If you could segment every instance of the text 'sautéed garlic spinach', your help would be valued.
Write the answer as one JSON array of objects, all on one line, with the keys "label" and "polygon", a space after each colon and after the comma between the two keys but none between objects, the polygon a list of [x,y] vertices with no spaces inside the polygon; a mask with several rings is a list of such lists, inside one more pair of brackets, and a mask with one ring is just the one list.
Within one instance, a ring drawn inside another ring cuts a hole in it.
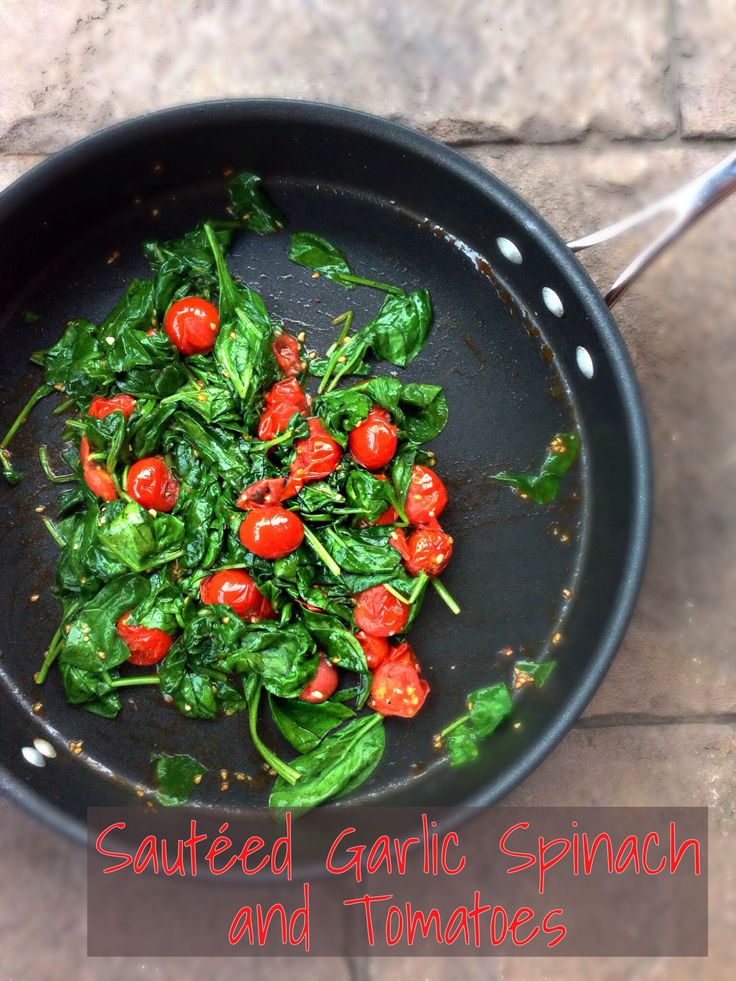
[{"label": "text 'saut\u00e9ed garlic spinach'", "polygon": [[[49,480],[68,484],[59,496],[59,521],[45,523],[60,548],[55,587],[64,612],[36,680],[40,685],[56,663],[70,703],[111,719],[121,710],[120,689],[148,685],[190,720],[245,712],[247,735],[276,776],[270,805],[306,809],[353,790],[371,775],[383,754],[385,716],[414,717],[430,692],[417,658],[405,637],[431,584],[455,614],[460,609],[438,579],[451,557],[454,541],[439,526],[447,492],[422,445],[443,431],[448,411],[442,387],[375,375],[375,361],[405,367],[421,353],[432,325],[432,306],[426,290],[411,292],[358,276],[340,251],[315,233],[292,235],[291,260],[343,285],[380,290],[386,295],[374,319],[358,327],[350,310],[334,321],[338,337],[321,358],[307,355],[299,341],[272,320],[262,298],[231,275],[225,258],[235,227],[259,234],[278,232],[285,224],[253,174],[242,173],[229,183],[230,219],[204,222],[177,240],[143,245],[153,275],[134,282],[101,324],[72,320],[55,346],[33,356],[46,375],[0,445],[3,473],[11,484],[19,481],[6,446],[35,403],[56,390],[65,396],[59,411],[68,411],[62,457],[70,472],[55,474],[43,446],[39,458]],[[491,732],[508,711],[506,689],[475,692],[467,716],[446,736],[452,762],[474,756],[476,740]],[[192,757],[155,756],[162,803],[182,803],[205,772]],[[540,477],[497,476],[530,498],[548,501],[569,461],[550,456]],[[286,762],[262,738],[260,722],[267,711],[297,756]]]}]

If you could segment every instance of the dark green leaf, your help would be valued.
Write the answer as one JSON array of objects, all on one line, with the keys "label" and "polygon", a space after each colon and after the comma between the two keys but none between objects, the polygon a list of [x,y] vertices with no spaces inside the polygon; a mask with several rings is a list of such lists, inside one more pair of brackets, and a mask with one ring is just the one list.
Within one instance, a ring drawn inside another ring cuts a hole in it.
[{"label": "dark green leaf", "polygon": [[538,474],[518,474],[503,472],[495,474],[493,478],[510,486],[524,499],[528,499],[535,503],[544,505],[552,503],[558,495],[562,476],[571,468],[577,457],[580,447],[580,437],[574,433],[560,433],[555,436],[549,446],[547,456]]},{"label": "dark green leaf", "polygon": [[116,627],[118,620],[144,599],[150,587],[145,577],[126,575],[113,580],[103,587],[96,596],[84,605],[71,622],[59,662],[77,667],[89,672],[97,673],[110,670],[128,659],[131,652],[118,635]]},{"label": "dark green leaf", "polygon": [[77,397],[90,397],[109,385],[113,379],[113,372],[107,361],[107,354],[98,340],[95,327],[87,321],[76,320],[70,322],[60,340],[48,350],[45,360],[45,369],[46,379],[49,384],[62,386],[68,394]]},{"label": "dark green leaf", "polygon": [[104,522],[98,532],[99,544],[107,553],[123,563],[135,573],[160,566],[183,554],[184,526],[182,521],[173,514],[158,513],[154,515],[134,502],[121,506],[123,502],[113,502],[104,512]]},{"label": "dark green leaf", "polygon": [[261,180],[256,174],[244,171],[236,175],[227,186],[231,204],[230,211],[235,219],[241,222],[249,229],[259,234],[267,234],[276,232],[282,229],[284,224],[284,218],[260,188]]},{"label": "dark green leaf", "polygon": [[254,673],[260,676],[266,689],[273,694],[286,698],[293,698],[298,696],[315,675],[318,664],[316,645],[303,625],[296,623],[283,627],[272,622],[263,622],[246,626],[241,635],[233,642],[236,646],[230,650],[223,662],[227,671],[241,674]]},{"label": "dark green leaf", "polygon": [[[297,232],[292,235],[289,257],[292,261],[303,266],[340,281],[340,274],[352,275],[353,271],[346,257],[334,246],[321,236],[310,232]],[[351,283],[343,283],[346,287],[353,288]]]},{"label": "dark green leaf", "polygon": [[297,700],[280,699],[270,696],[269,701],[272,717],[283,736],[299,753],[306,753],[315,748],[326,735],[347,719],[353,717],[354,712],[345,705],[329,701],[319,704],[313,704]]},{"label": "dark green leaf", "polygon": [[184,754],[171,755],[162,753],[152,755],[152,760],[155,764],[156,779],[158,787],[157,798],[160,804],[167,806],[177,806],[186,803],[196,784],[196,778],[201,777],[207,772],[207,768],[191,756]]}]

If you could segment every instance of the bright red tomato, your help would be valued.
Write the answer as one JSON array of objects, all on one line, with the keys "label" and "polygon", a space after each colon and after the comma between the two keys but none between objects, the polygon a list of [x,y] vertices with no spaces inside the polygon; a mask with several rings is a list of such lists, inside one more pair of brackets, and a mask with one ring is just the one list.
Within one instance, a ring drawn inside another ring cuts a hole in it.
[{"label": "bright red tomato", "polygon": [[422,572],[432,577],[439,575],[446,567],[451,557],[453,549],[453,538],[437,528],[423,527],[413,531],[407,539],[402,529],[396,529],[390,539],[391,544],[401,555],[410,574],[415,576]]},{"label": "bright red tomato", "polygon": [[381,469],[392,459],[396,451],[398,440],[396,426],[391,423],[389,413],[379,407],[374,406],[365,420],[353,429],[349,434],[348,445],[351,455],[359,464],[372,471]]},{"label": "bright red tomato", "polygon": [[408,490],[405,509],[409,521],[414,525],[434,525],[446,505],[448,497],[444,484],[434,471],[421,465],[415,464],[412,469],[412,474]]},{"label": "bright red tomato", "polygon": [[357,628],[374,637],[387,637],[401,632],[407,621],[410,608],[386,589],[384,585],[377,585],[361,592],[356,597],[356,605],[354,613],[354,620]]},{"label": "bright red tomato", "polygon": [[136,399],[129,395],[125,394],[118,394],[110,397],[106,397],[98,395],[93,397],[88,412],[89,416],[99,419],[103,419],[114,411],[121,411],[127,420],[135,409],[137,404]]},{"label": "bright red tomato", "polygon": [[248,550],[263,558],[275,560],[284,557],[294,551],[301,545],[304,535],[304,530],[302,522],[298,515],[281,507],[259,507],[250,511],[240,526],[238,534],[241,542]]},{"label": "bright red tomato", "polygon": [[204,298],[198,297],[185,297],[172,303],[165,314],[164,327],[170,340],[182,355],[207,354],[213,349],[219,328],[219,313],[216,307]]},{"label": "bright red tomato", "polygon": [[308,398],[295,378],[289,378],[273,385],[265,397],[266,408],[261,417],[258,430],[259,439],[266,441],[271,440],[286,430],[291,419],[295,413],[306,416],[309,409],[309,402]]},{"label": "bright red tomato", "polygon": [[243,510],[276,506],[282,500],[286,482],[286,478],[271,478],[257,481],[244,489],[236,501],[236,508]]},{"label": "bright red tomato", "polygon": [[339,679],[337,669],[326,658],[324,654],[320,653],[317,671],[313,679],[304,689],[299,697],[302,700],[314,704],[319,704],[330,698],[337,688]]},{"label": "bright red tomato", "polygon": [[386,638],[373,636],[366,634],[363,630],[359,630],[355,636],[363,650],[365,655],[368,668],[372,671],[376,669],[385,659],[389,652],[389,645]]},{"label": "bright red tomato", "polygon": [[283,497],[288,497],[296,493],[307,483],[325,478],[337,468],[342,457],[342,451],[339,445],[325,430],[320,419],[312,416],[309,420],[309,429],[310,435],[307,439],[299,441],[295,444],[295,456],[290,466],[290,477]]},{"label": "bright red tomato", "polygon": [[161,512],[170,512],[175,506],[179,492],[179,485],[171,471],[161,457],[147,457],[132,464],[128,471],[126,481],[126,492],[143,507]]},{"label": "bright red tomato", "polygon": [[172,636],[162,630],[155,628],[148,628],[140,625],[128,624],[129,612],[117,621],[117,633],[130,650],[130,655],[128,659],[133,665],[152,665],[162,660],[168,652],[173,642]]},{"label": "bright red tomato", "polygon": [[257,587],[250,575],[242,569],[226,569],[215,573],[200,582],[200,599],[205,604],[222,604],[231,607],[238,616],[247,621],[256,622],[276,618],[270,603]]},{"label": "bright red tomato", "polygon": [[274,356],[282,373],[287,376],[297,377],[304,369],[304,363],[301,359],[300,344],[295,338],[283,330],[274,340],[271,345]]},{"label": "bright red tomato", "polygon": [[117,499],[117,492],[113,478],[105,468],[90,459],[91,451],[87,438],[83,436],[80,443],[80,459],[82,464],[83,474],[86,484],[93,493],[106,501]]},{"label": "bright red tomato", "polygon": [[375,711],[384,716],[396,716],[404,718],[413,718],[421,708],[430,690],[429,684],[419,676],[420,668],[411,646],[405,643],[395,648],[374,673],[369,704]]}]

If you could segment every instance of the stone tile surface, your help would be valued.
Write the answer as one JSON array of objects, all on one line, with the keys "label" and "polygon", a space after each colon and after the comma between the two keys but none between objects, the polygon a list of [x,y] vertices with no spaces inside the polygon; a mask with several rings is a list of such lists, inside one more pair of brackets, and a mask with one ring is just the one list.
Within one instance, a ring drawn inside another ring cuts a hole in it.
[{"label": "stone tile surface", "polygon": [[669,77],[669,9],[667,0],[629,0],[592,4],[577,0],[519,0],[511,5],[501,0],[372,2],[368,0],[273,0],[269,3],[192,0],[165,0],[152,6],[144,0],[68,0],[54,5],[52,17],[46,5],[7,0],[0,8],[0,149],[9,152],[45,152],[59,147],[111,121],[176,103],[228,96],[280,96],[338,102],[412,122],[447,139],[492,138],[551,141],[575,138],[590,130],[621,137],[662,137],[674,131],[676,118]]},{"label": "stone tile surface", "polygon": [[682,134],[687,137],[736,137],[736,63],[734,56],[733,40],[736,33],[736,4],[731,0],[674,0],[674,49],[677,58],[678,96],[682,121]]}]

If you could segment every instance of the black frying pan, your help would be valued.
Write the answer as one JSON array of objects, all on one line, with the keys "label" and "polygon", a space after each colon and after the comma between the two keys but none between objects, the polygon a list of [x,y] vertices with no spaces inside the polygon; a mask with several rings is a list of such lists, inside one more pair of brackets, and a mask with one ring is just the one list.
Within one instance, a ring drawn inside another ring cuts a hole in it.
[{"label": "black frying pan", "polygon": [[[456,618],[432,594],[412,635],[433,690],[416,721],[388,720],[386,757],[353,800],[398,804],[488,804],[500,798],[535,767],[581,713],[615,654],[633,606],[645,558],[651,494],[650,461],[643,407],[627,352],[603,299],[572,252],[538,214],[499,180],[464,157],[416,132],[361,113],[319,105],[266,100],[215,103],[164,111],[104,131],[52,157],[5,191],[0,204],[0,369],[3,430],[40,379],[27,357],[55,340],[72,316],[100,321],[134,275],[147,275],[139,244],[152,237],[172,237],[224,208],[223,171],[244,168],[259,173],[293,230],[316,230],[341,247],[365,276],[431,291],[437,317],[429,345],[405,375],[445,385],[451,420],[434,447],[451,496],[443,523],[456,539],[455,556],[444,580],[463,608]],[[44,505],[53,514],[54,489],[46,484],[36,458],[39,442],[58,443],[61,424],[47,401],[38,407],[13,445],[13,461],[26,477],[18,488],[0,488],[4,601],[0,621],[0,786],[25,808],[79,839],[87,806],[133,804],[136,786],[151,788],[150,751],[190,752],[211,769],[256,771],[243,717],[190,723],[148,690],[131,695],[117,721],[107,721],[69,706],[54,671],[41,690],[31,681],[59,616],[51,590],[56,553],[34,508]],[[230,264],[288,326],[308,332],[308,344],[323,350],[334,333],[329,320],[347,306],[343,289],[288,263],[287,233],[265,238],[244,234],[236,240]],[[498,652],[509,647],[539,659],[547,654],[554,638],[557,668],[543,689],[522,692],[514,720],[485,743],[478,765],[452,770],[432,750],[432,735],[462,711],[466,692],[510,675],[512,658]],[[489,477],[499,469],[534,469],[553,433],[573,426],[582,432],[584,452],[558,503],[547,508],[531,507]],[[223,794],[216,778],[202,783],[199,800],[223,812],[266,801],[267,789],[255,792],[236,782]],[[59,752],[42,767],[31,766],[22,752],[36,736],[47,739]],[[349,301],[364,319],[379,301],[371,291],[355,291]],[[67,750],[69,740],[84,740],[81,756]],[[28,324],[24,310],[41,316]]]}]

